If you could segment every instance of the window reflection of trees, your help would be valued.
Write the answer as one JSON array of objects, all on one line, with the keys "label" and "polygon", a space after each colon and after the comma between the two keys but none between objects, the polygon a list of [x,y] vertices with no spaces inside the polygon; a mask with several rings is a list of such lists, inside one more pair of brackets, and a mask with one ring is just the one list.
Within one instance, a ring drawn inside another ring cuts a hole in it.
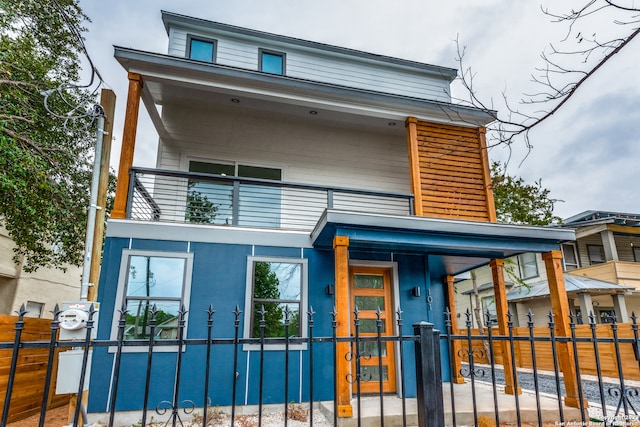
[{"label": "window reflection of trees", "polygon": [[252,337],[260,337],[260,321],[262,317],[262,307],[264,307],[265,337],[285,337],[285,322],[288,308],[289,314],[289,336],[300,336],[300,311],[301,289],[301,263],[282,263],[258,261],[254,263],[253,286],[253,324]]}]

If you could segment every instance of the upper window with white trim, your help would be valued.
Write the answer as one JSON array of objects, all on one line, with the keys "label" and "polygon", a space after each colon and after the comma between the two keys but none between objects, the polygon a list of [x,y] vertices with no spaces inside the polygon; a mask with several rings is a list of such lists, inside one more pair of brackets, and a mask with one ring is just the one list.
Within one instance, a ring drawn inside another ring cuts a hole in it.
[{"label": "upper window with white trim", "polygon": [[264,338],[285,338],[287,310],[289,319],[288,332],[288,337],[302,337],[306,335],[306,315],[307,259],[300,259],[265,257],[252,257],[248,258],[247,279],[247,293],[245,313],[245,336],[258,339],[261,335],[261,327],[262,311],[264,307]]},{"label": "upper window with white trim", "polygon": [[[156,326],[154,332],[154,339],[158,340],[167,339],[177,339],[178,334],[179,312],[183,304],[187,309],[191,280],[193,255],[188,253],[162,252],[152,251],[124,250],[118,288],[118,300],[115,308],[121,307],[124,301],[127,310],[124,333],[124,340],[130,340],[149,339],[151,332],[152,308],[156,306]],[[117,327],[117,314],[114,318],[114,326]]]},{"label": "upper window with white trim", "polygon": [[520,274],[520,278],[524,280],[540,276],[539,275],[537,262],[537,258],[535,253],[525,253],[518,256],[518,262]]},{"label": "upper window with white trim", "polygon": [[572,243],[566,243],[561,245],[561,248],[563,256],[564,270],[567,271],[579,268],[579,260],[576,245]]},{"label": "upper window with white trim", "polygon": [[216,62],[216,56],[217,40],[196,36],[189,34],[187,37],[187,48],[186,57],[190,59],[206,62],[210,62],[212,63]]},{"label": "upper window with white trim", "polygon": [[285,53],[268,50],[264,49],[259,49],[259,70],[266,73],[281,75],[285,74],[285,62],[286,57]]}]

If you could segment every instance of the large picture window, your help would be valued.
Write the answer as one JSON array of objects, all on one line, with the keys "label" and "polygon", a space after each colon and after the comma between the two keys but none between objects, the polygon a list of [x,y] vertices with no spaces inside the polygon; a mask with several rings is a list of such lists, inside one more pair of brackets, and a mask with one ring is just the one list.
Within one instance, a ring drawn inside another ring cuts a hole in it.
[{"label": "large picture window", "polygon": [[[185,218],[188,222],[276,228],[280,227],[281,205],[281,188],[277,186],[271,186],[248,184],[240,184],[236,209],[234,209],[233,185],[232,181],[208,181],[203,179],[192,180],[188,182],[187,202]],[[282,169],[231,163],[219,163],[196,161],[189,161],[189,171],[193,172],[245,178],[254,178],[275,181],[282,181]],[[234,212],[238,214],[234,220]]]},{"label": "large picture window", "polygon": [[247,295],[246,320],[245,335],[254,338],[260,337],[260,322],[262,318],[261,312],[264,306],[264,317],[265,323],[264,336],[268,338],[285,337],[285,322],[287,309],[289,313],[289,326],[288,333],[289,337],[300,337],[305,335],[306,323],[306,289],[307,285],[306,260],[302,259],[250,257],[248,264]]},{"label": "large picture window", "polygon": [[[192,254],[183,253],[157,252],[124,250],[119,284],[119,296],[120,301],[116,303],[116,308],[121,307],[124,301],[127,311],[125,320],[124,339],[130,340],[150,339],[151,330],[152,308],[156,306],[156,327],[154,333],[154,340],[176,339],[178,334],[179,311],[183,305],[187,306],[192,264]],[[117,326],[117,314],[114,318]]]}]

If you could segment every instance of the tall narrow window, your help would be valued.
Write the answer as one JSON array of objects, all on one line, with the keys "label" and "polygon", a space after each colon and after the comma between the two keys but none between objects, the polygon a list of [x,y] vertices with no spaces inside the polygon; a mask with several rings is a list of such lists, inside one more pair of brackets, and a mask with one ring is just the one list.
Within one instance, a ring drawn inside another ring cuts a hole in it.
[{"label": "tall narrow window", "polygon": [[285,54],[281,52],[277,52],[260,49],[260,59],[259,61],[260,71],[272,74],[285,75]]},{"label": "tall narrow window", "polygon": [[260,337],[261,329],[262,311],[264,307],[264,337],[285,337],[285,328],[286,312],[289,311],[289,319],[288,336],[293,337],[304,336],[306,322],[305,307],[305,295],[307,283],[306,274],[306,260],[301,259],[249,257],[247,284],[248,288],[247,301],[251,304],[247,308],[247,314],[251,316],[245,329],[245,333],[250,337]]},{"label": "tall narrow window", "polygon": [[156,327],[154,333],[155,339],[176,339],[178,330],[179,310],[188,299],[186,295],[189,289],[192,260],[192,254],[180,253],[133,251],[123,251],[123,267],[119,283],[120,295],[127,309],[124,333],[124,340],[141,339],[149,339],[151,333],[150,324],[152,317],[152,308],[156,306]]},{"label": "tall narrow window", "polygon": [[535,253],[525,253],[518,256],[518,261],[520,272],[520,276],[522,280],[536,277],[539,275],[538,270],[536,255]]},{"label": "tall narrow window", "polygon": [[567,271],[579,268],[579,263],[575,244],[568,243],[566,244],[562,244],[561,248],[563,256],[564,270]]},{"label": "tall narrow window", "polygon": [[187,57],[190,59],[207,62],[215,62],[216,50],[216,41],[214,40],[188,35],[187,40]]}]

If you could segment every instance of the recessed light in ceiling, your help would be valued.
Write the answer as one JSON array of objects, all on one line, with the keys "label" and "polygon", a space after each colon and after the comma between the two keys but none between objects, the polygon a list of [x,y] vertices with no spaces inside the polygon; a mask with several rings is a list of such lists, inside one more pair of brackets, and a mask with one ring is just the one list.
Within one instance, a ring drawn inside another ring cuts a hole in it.
[{"label": "recessed light in ceiling", "polygon": [[310,113],[309,114],[313,115],[317,115],[318,113],[317,111],[313,110],[312,110],[308,112]]},{"label": "recessed light in ceiling", "polygon": [[240,100],[236,98],[233,98],[232,97],[231,102],[236,103],[240,103]]}]

